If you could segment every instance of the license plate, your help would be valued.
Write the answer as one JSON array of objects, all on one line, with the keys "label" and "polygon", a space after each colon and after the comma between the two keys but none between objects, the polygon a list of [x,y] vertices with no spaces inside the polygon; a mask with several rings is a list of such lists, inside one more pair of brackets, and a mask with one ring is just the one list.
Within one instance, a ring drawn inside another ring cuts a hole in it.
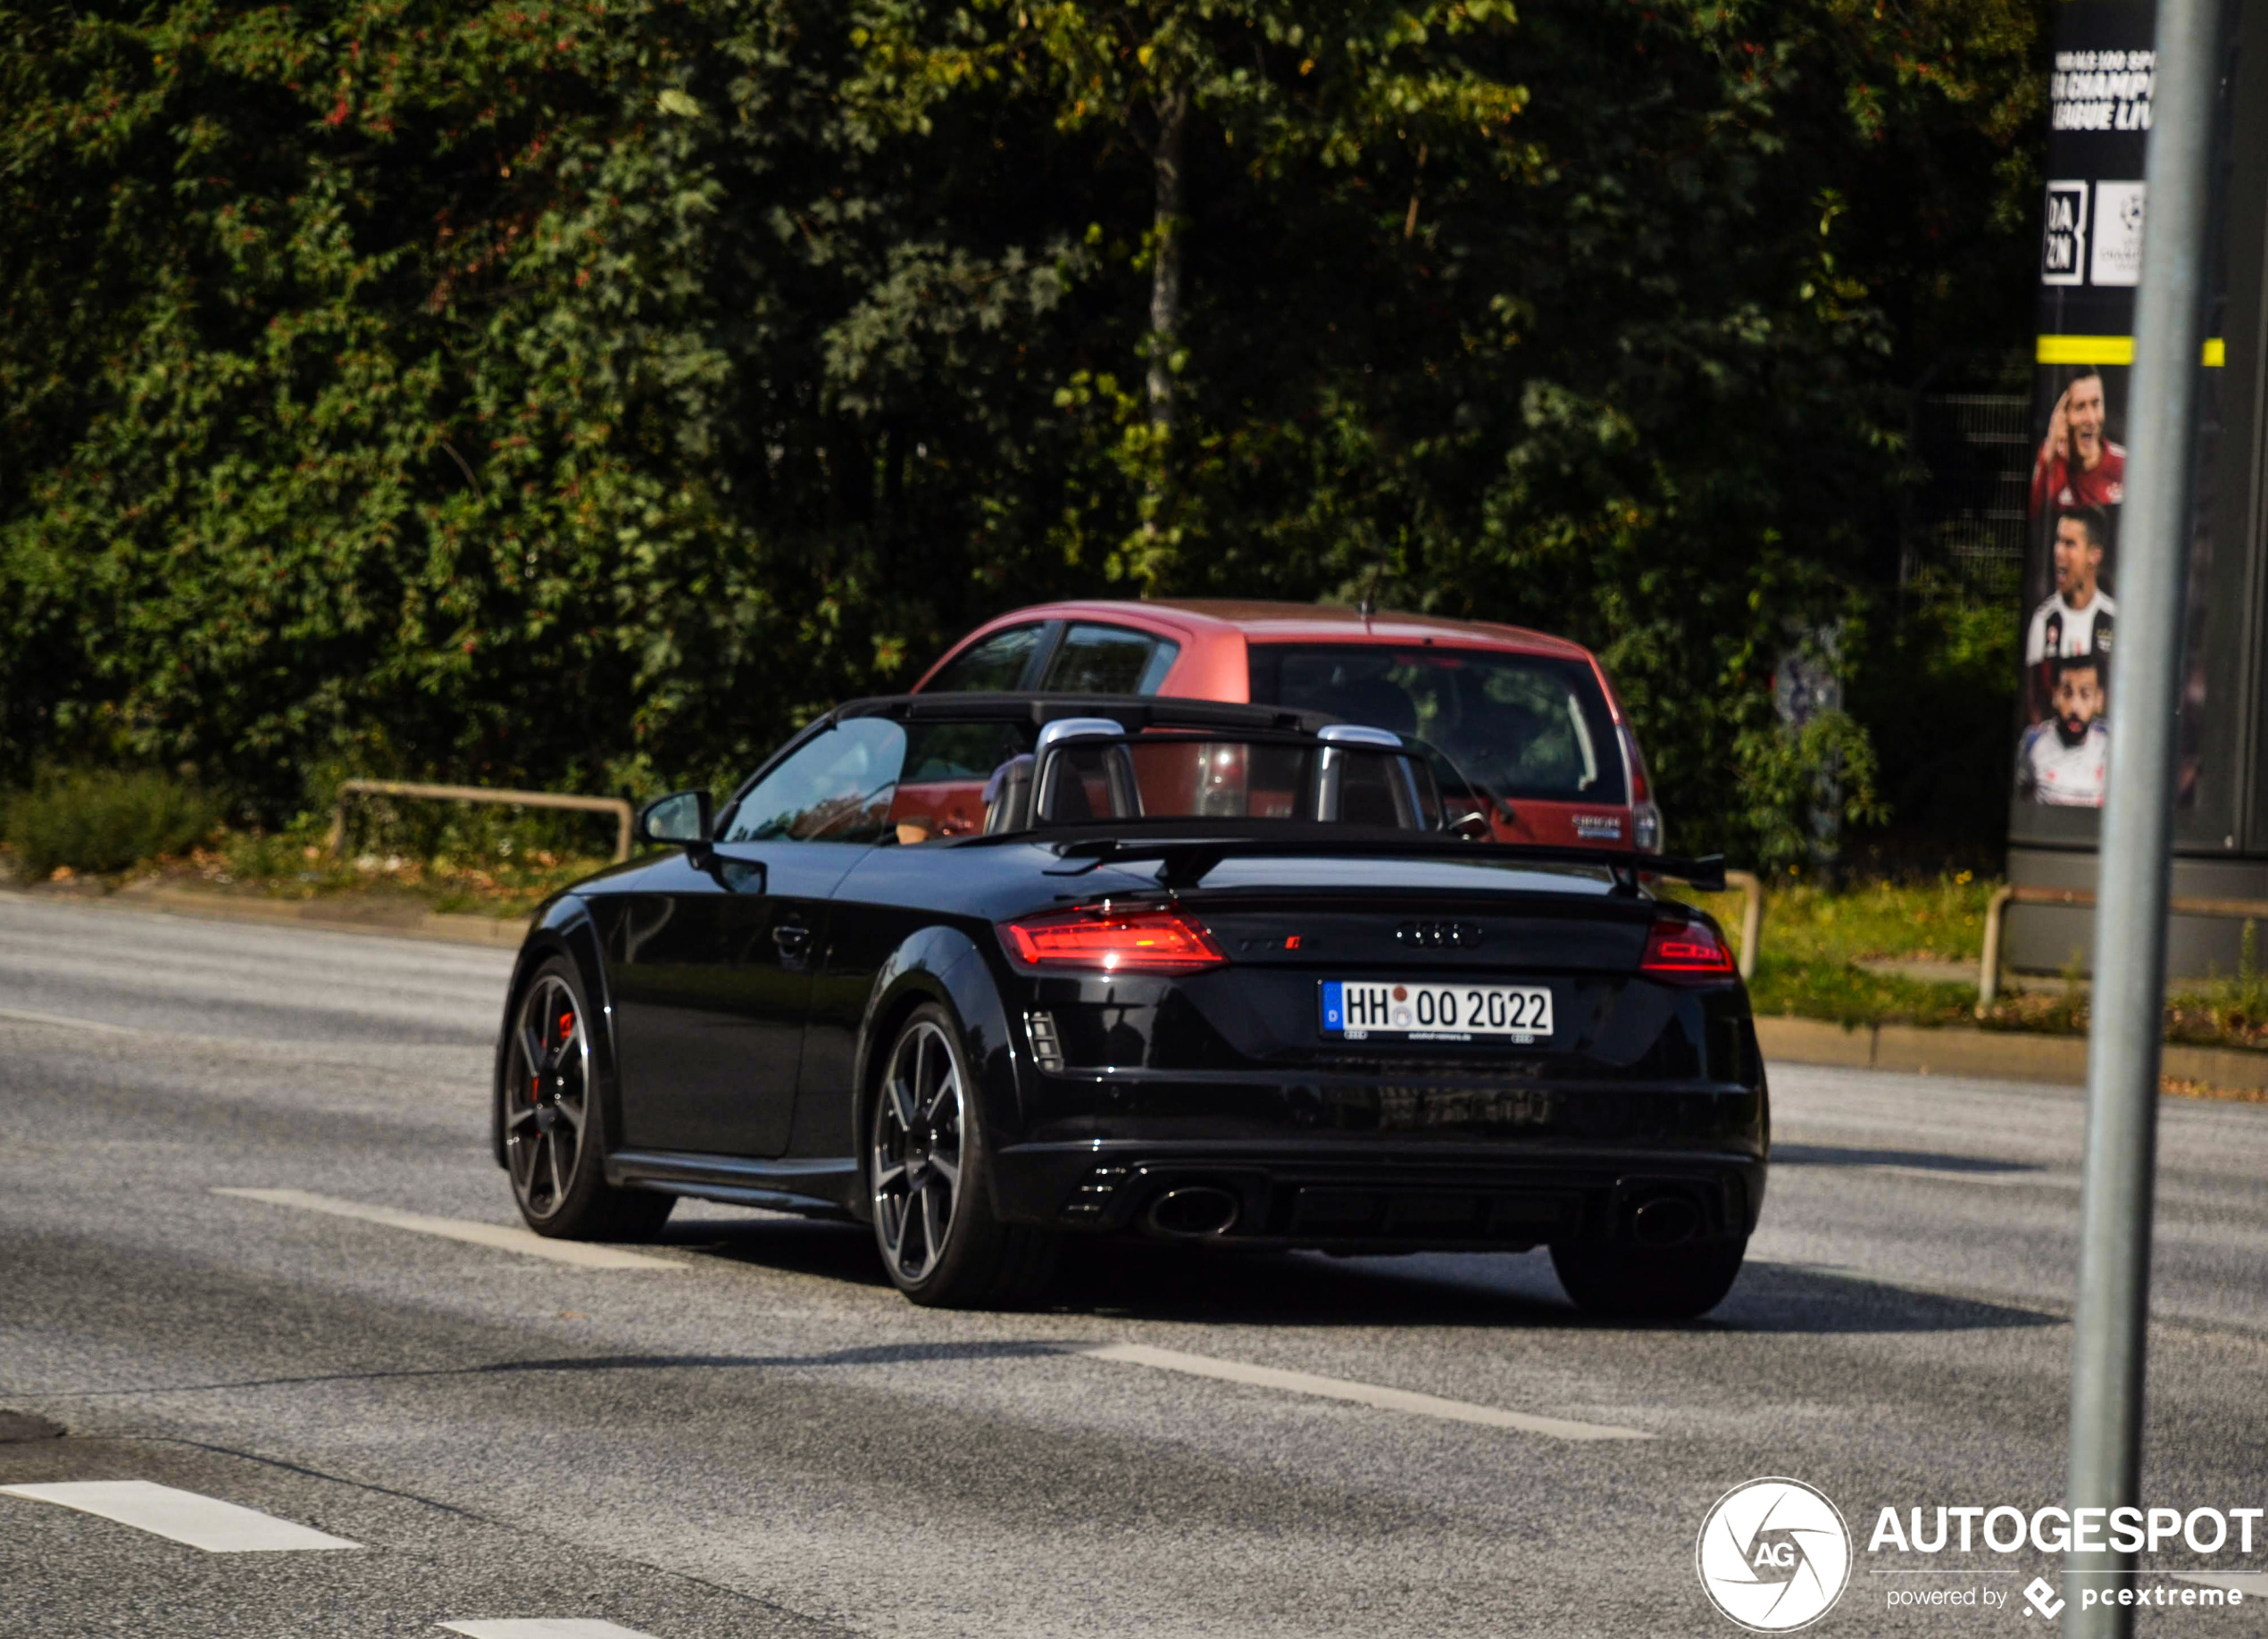
[{"label": "license plate", "polygon": [[1459,1042],[1480,1041],[1527,1044],[1551,1036],[1553,1027],[1552,991],[1543,986],[1390,981],[1323,981],[1321,986],[1322,1027],[1325,1036],[1349,1041],[1377,1040]]}]

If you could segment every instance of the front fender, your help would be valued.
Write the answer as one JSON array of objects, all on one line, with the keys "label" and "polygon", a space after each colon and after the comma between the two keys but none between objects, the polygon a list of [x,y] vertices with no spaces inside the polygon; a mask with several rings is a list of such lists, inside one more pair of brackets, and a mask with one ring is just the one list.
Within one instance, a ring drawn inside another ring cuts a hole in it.
[{"label": "front fender", "polygon": [[[854,1101],[851,1125],[862,1179],[864,1174],[871,1094],[903,1018],[926,1001],[946,1005],[958,1019],[977,1086],[971,1089],[981,1129],[994,1148],[1014,1138],[1022,1123],[1021,1077],[1025,1062],[997,983],[980,949],[968,935],[954,928],[933,926],[913,934],[894,950],[877,972],[861,1022],[851,1094]],[[853,1210],[863,1219],[871,1216],[866,1190],[862,1186]]]},{"label": "front fender", "polygon": [[491,1138],[492,1156],[499,1167],[507,1167],[503,1121],[513,1019],[526,982],[536,968],[554,956],[565,958],[574,968],[587,1002],[585,1029],[589,1034],[600,1111],[602,1146],[608,1134],[620,1132],[619,1084],[611,1002],[601,942],[587,903],[573,894],[562,894],[545,904],[522,944],[515,964],[500,1026],[492,1075]]}]

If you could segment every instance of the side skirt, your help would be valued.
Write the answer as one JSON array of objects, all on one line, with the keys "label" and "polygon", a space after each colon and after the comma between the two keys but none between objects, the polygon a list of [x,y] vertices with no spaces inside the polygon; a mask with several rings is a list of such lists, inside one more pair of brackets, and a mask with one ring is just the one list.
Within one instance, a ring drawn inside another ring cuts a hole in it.
[{"label": "side skirt", "polygon": [[852,1158],[753,1160],[705,1153],[629,1150],[608,1156],[605,1171],[609,1184],[819,1218],[852,1220],[860,1185],[858,1166]]}]

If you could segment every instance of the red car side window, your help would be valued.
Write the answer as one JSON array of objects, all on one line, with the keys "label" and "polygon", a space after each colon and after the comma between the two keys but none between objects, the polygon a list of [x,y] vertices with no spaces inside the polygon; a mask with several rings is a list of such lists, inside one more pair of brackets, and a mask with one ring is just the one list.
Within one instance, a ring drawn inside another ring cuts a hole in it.
[{"label": "red car side window", "polygon": [[1025,672],[1039,642],[1043,628],[1038,623],[1006,628],[969,647],[945,667],[927,686],[927,692],[1008,692],[1021,687]]},{"label": "red car side window", "polygon": [[1158,690],[1180,651],[1178,643],[1127,628],[1095,624],[1071,625],[1051,662],[1041,687],[1050,693],[1113,695],[1153,695]]}]

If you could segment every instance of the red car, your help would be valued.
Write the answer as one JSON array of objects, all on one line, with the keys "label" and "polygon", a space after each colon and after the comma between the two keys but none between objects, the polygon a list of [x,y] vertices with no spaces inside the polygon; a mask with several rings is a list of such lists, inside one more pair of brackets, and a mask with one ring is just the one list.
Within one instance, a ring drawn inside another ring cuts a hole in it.
[{"label": "red car", "polygon": [[[973,630],[920,679],[914,692],[1038,691],[1088,695],[1160,695],[1313,710],[1425,741],[1476,791],[1465,806],[1488,811],[1499,841],[1660,851],[1663,830],[1638,747],[1608,678],[1590,652],[1565,640],[1510,626],[1290,603],[1227,600],[1073,601],[1028,607],[999,617]],[[944,815],[945,829],[974,828],[971,816]],[[1455,797],[1457,782],[1442,769],[1444,794]]]}]

